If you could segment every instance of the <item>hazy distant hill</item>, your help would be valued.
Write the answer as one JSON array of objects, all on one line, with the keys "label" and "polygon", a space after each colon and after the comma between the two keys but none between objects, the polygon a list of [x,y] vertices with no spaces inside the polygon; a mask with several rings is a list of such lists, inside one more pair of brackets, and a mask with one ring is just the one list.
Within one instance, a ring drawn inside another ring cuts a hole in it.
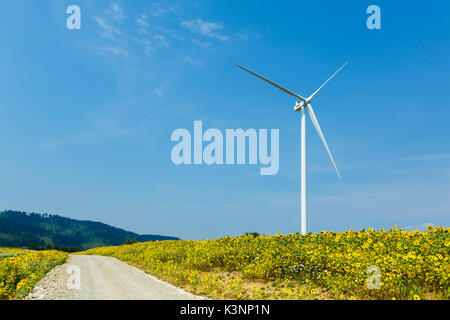
[{"label": "hazy distant hill", "polygon": [[82,221],[63,217],[56,215],[29,213],[14,211],[4,211],[0,213],[0,246],[19,247],[48,247],[46,246],[69,247],[83,249],[87,249],[100,246],[119,245],[124,244],[128,240],[134,240],[140,242],[162,240],[176,240],[179,238],[174,237],[155,235],[141,235],[108,225],[100,222]]}]

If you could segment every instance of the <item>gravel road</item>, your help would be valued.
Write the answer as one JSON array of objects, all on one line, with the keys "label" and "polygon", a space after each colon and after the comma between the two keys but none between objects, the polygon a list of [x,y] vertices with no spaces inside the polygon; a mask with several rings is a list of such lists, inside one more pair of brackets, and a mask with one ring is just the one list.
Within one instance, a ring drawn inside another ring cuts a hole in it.
[{"label": "gravel road", "polygon": [[69,257],[66,263],[57,267],[52,270],[41,280],[37,284],[27,298],[30,300],[199,300],[204,298],[194,295],[174,286],[149,275],[138,269],[116,259],[111,257],[74,255]]}]

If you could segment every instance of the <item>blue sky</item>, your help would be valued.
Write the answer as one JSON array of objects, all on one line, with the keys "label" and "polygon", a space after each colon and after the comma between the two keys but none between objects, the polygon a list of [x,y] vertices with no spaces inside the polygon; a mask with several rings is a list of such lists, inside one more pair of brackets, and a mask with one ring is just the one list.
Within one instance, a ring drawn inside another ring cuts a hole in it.
[{"label": "blue sky", "polygon": [[[293,111],[295,99],[234,67],[234,63],[241,64],[307,97],[348,59],[350,64],[316,97],[314,108],[343,178],[338,179],[317,134],[308,121],[308,231],[359,229],[365,228],[416,227],[429,223],[448,226],[450,222],[450,140],[449,121],[450,46],[449,1],[436,1],[431,5],[416,1],[330,1],[230,1],[140,1],[104,0],[39,1],[3,1],[0,7],[0,182],[0,208],[58,214],[74,218],[100,221],[140,233],[175,235],[183,238],[202,239],[255,231],[267,234],[297,232],[300,227],[299,162],[300,142],[300,115]],[[192,129],[194,120],[202,120],[204,128],[273,128],[280,129],[280,170],[276,176],[260,176],[258,166],[176,166],[170,161],[172,131],[178,128]],[[82,30],[67,30],[65,9],[72,4],[80,6],[82,14]],[[368,30],[366,8],[372,4],[381,6],[382,30]]]}]

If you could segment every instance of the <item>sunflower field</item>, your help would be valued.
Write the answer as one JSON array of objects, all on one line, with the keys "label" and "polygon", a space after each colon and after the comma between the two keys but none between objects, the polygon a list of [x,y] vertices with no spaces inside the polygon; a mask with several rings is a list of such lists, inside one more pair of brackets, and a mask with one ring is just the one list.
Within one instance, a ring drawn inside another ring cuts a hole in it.
[{"label": "sunflower field", "polygon": [[23,249],[13,248],[0,248],[0,259],[4,258],[11,257],[18,254],[25,254],[27,250]]},{"label": "sunflower field", "polygon": [[45,276],[52,268],[65,262],[67,258],[67,254],[59,251],[33,251],[17,249],[1,249],[0,253],[18,253],[11,257],[0,258],[0,300],[8,300],[25,298],[39,280]]},{"label": "sunflower field", "polygon": [[200,241],[185,240],[139,243],[114,247],[105,247],[88,250],[82,254],[104,255],[115,257],[192,292],[216,299],[416,299],[450,299],[450,277],[450,228],[438,227],[430,227],[425,231],[404,231],[395,227],[391,229],[375,231],[371,228],[357,232],[352,230],[338,233],[324,231],[320,233],[302,235],[298,234],[267,236],[248,235]]}]

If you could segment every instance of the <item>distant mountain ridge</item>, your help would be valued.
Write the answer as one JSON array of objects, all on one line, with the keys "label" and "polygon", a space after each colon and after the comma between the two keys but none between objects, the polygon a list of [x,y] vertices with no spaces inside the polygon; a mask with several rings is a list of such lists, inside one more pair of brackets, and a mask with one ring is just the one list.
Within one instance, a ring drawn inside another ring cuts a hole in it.
[{"label": "distant mountain ridge", "polygon": [[141,242],[161,240],[180,240],[176,237],[156,235],[141,235],[131,232],[99,222],[77,220],[56,215],[42,214],[7,210],[0,213],[0,246],[15,247],[58,247],[77,248],[83,250],[101,246],[106,246],[121,245],[131,241]]}]

